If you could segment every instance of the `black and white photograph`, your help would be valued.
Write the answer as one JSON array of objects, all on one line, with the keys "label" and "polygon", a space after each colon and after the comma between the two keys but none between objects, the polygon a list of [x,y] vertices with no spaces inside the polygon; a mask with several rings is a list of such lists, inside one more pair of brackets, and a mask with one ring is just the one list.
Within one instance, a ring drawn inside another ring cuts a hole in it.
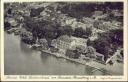
[{"label": "black and white photograph", "polygon": [[42,2],[4,2],[3,15],[4,15],[3,19],[4,24],[3,28],[4,44],[4,75],[73,75],[96,76],[123,76],[124,74],[124,36],[123,38],[124,32],[124,2],[96,2],[98,1],[92,2],[81,2],[79,1],[75,2],[67,1],[60,2],[58,1],[54,2],[50,2],[44,1]]}]

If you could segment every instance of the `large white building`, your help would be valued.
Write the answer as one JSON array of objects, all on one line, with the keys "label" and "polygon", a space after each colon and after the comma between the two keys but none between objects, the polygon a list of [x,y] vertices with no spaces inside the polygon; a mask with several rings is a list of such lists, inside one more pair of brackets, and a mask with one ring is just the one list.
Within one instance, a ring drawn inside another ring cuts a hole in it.
[{"label": "large white building", "polygon": [[84,49],[88,46],[86,44],[87,40],[82,38],[73,37],[73,36],[63,35],[64,36],[60,36],[59,38],[52,40],[52,43],[50,44],[56,48],[64,50],[70,49],[74,50],[77,48],[75,47],[82,46],[84,47]]}]

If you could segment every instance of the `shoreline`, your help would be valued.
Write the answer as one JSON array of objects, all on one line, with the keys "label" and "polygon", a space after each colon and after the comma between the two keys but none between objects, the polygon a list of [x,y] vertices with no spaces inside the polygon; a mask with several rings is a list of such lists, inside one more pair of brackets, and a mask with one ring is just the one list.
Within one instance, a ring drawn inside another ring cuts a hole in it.
[{"label": "shoreline", "polygon": [[58,56],[57,54],[49,52],[48,50],[39,50],[42,52],[47,53],[51,55],[56,56],[58,58],[63,58],[70,61],[84,65],[94,68],[96,68],[92,71],[94,72],[98,70],[102,72],[104,72],[108,75],[114,75],[112,74],[117,75],[123,75],[123,64],[111,65],[106,64],[106,65],[100,63],[92,60],[92,61],[87,62],[86,60],[72,59],[65,56],[61,56],[61,55]]},{"label": "shoreline", "polygon": [[[114,67],[113,65],[104,64],[100,63],[98,61],[90,60],[90,61],[87,61],[87,60],[81,60],[81,59],[73,59],[73,58],[69,58],[65,56],[57,53],[52,53],[52,52],[50,52],[49,50],[43,50],[42,48],[41,50],[38,51],[44,52],[57,57],[57,58],[63,58],[67,60],[71,61],[76,63],[78,63],[83,65],[85,65],[96,69],[96,70],[98,70],[102,72],[102,71],[105,71],[107,74],[112,75],[113,74],[113,71],[116,71],[115,73],[116,74],[116,72],[119,72],[117,74],[121,74],[122,75],[123,72],[122,71],[121,69],[123,69],[123,66],[121,67],[120,71],[115,70],[117,69],[118,67]],[[30,49],[32,46],[28,45]],[[11,32],[11,34],[14,32]],[[16,36],[15,33],[14,34]],[[18,36],[19,34],[17,34]],[[123,65],[123,64],[122,64]]]},{"label": "shoreline", "polygon": [[[56,53],[52,53],[47,50],[41,50],[41,52],[47,53],[51,55],[56,56],[57,58],[64,58],[65,59],[73,62],[78,63],[83,65],[85,65],[90,67],[95,68],[93,71],[93,72],[97,71],[98,69],[99,71],[104,72],[105,71],[105,73],[107,73],[108,75],[113,75],[110,72],[103,68],[100,68],[100,67],[96,67],[96,65],[95,66],[92,66],[92,64],[89,64],[90,63],[90,61],[88,62],[86,60],[80,60],[80,59],[72,59],[72,58],[69,58],[65,56],[62,56],[62,55],[57,55]],[[101,66],[102,64],[100,65]],[[106,70],[106,71],[105,70]]]}]

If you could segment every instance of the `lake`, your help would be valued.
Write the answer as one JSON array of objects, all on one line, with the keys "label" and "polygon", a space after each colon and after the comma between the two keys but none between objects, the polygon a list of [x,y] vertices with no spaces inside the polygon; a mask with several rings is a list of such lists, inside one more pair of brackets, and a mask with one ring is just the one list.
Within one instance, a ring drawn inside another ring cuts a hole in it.
[{"label": "lake", "polygon": [[96,72],[92,74],[91,71],[95,69],[94,68],[73,62],[62,58],[58,58],[52,55],[38,51],[30,49],[26,44],[21,41],[19,36],[15,36],[14,34],[10,34],[4,33],[4,65],[5,75],[94,75],[96,74],[101,75],[103,74],[99,71]]}]

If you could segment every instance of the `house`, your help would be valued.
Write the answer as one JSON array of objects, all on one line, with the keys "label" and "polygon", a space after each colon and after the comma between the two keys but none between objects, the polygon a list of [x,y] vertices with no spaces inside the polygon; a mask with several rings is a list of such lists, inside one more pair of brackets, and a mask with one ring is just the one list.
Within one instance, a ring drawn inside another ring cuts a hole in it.
[{"label": "house", "polygon": [[18,23],[17,22],[14,18],[8,18],[7,20],[9,24],[10,22],[10,25],[15,27],[15,25],[16,27]]},{"label": "house", "polygon": [[93,15],[92,14],[92,18],[97,20],[99,17],[103,15],[103,11],[95,11]]},{"label": "house", "polygon": [[86,46],[87,40],[83,38],[72,37],[74,36],[62,35],[64,36],[60,36],[59,38],[52,40],[52,46],[53,46],[60,49],[70,49],[68,48],[72,49],[75,48],[80,45],[83,45],[85,48],[87,45]]},{"label": "house", "polygon": [[93,24],[94,20],[91,18],[87,17],[83,17],[82,20],[85,24],[91,24],[89,23]]},{"label": "house", "polygon": [[26,16],[30,16],[30,10],[29,9],[25,9],[23,15]]},{"label": "house", "polygon": [[72,50],[81,49],[83,53],[85,49],[86,51],[87,43],[86,45],[87,41],[88,40],[81,38],[79,38],[71,36],[65,35],[63,35],[58,38],[53,40],[52,39],[51,45],[54,46],[54,47],[59,49],[62,54],[65,54],[66,50],[68,49]]},{"label": "house", "polygon": [[117,26],[117,28],[121,27],[122,23],[121,25],[121,22],[115,21],[113,19],[112,23],[112,27],[113,25],[116,29]]},{"label": "house", "polygon": [[74,50],[79,47],[80,48],[84,49],[85,50],[87,46],[86,42],[87,44],[87,39],[74,37],[72,35],[73,42],[71,44],[70,49],[73,49]]},{"label": "house", "polygon": [[112,10],[112,14],[116,17],[120,17],[123,16],[123,11],[116,10]]},{"label": "house", "polygon": [[95,11],[94,14],[96,16],[98,16],[103,15],[103,11]]}]

